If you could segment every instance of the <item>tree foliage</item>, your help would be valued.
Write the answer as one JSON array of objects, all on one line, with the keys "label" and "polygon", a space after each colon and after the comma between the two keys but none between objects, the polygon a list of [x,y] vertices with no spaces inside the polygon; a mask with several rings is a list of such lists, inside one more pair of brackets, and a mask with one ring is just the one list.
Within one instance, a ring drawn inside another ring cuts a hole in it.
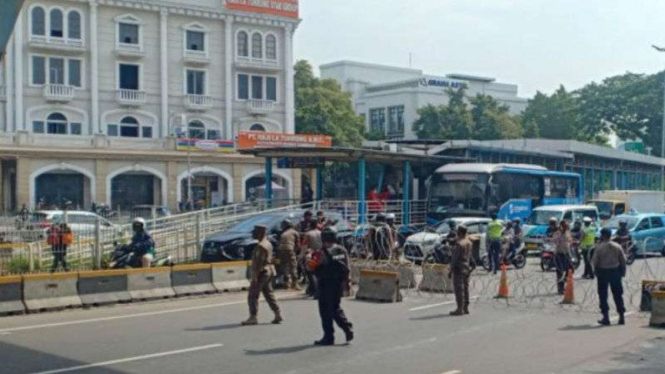
[{"label": "tree foliage", "polygon": [[365,131],[364,119],[355,112],[351,99],[351,95],[342,91],[340,85],[332,79],[320,79],[315,77],[311,65],[306,61],[298,61],[295,66],[295,117],[296,133],[303,133],[322,134],[332,136],[334,145],[357,147],[361,145]]}]

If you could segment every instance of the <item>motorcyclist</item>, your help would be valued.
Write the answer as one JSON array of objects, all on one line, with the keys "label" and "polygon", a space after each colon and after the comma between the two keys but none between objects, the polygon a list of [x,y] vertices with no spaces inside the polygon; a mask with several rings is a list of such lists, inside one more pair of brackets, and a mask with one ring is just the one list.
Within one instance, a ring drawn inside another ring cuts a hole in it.
[{"label": "motorcyclist", "polygon": [[573,225],[573,227],[571,230],[571,234],[574,241],[581,241],[583,233],[582,227],[582,223],[578,220],[576,220]]},{"label": "motorcyclist", "polygon": [[[523,233],[522,229],[520,225],[522,221],[518,218],[514,218],[511,224],[512,231],[506,259],[511,260],[515,257],[517,249],[521,246]],[[508,229],[508,224],[506,229]]]},{"label": "motorcyclist", "polygon": [[620,220],[619,223],[619,227],[615,234],[614,241],[623,246],[627,243],[631,243],[632,239],[629,229],[627,227],[628,222],[625,220]]},{"label": "motorcyclist", "polygon": [[547,229],[545,235],[547,239],[552,239],[553,235],[558,231],[558,221],[556,217],[551,217],[549,220],[549,224]]},{"label": "motorcyclist", "polygon": [[138,217],[133,220],[132,227],[134,234],[131,240],[130,248],[141,260],[142,267],[147,268],[151,266],[151,262],[155,257],[155,244],[153,240],[146,230],[145,227],[146,223],[143,218]]},{"label": "motorcyclist", "polygon": [[392,249],[390,229],[386,222],[386,216],[383,212],[376,215],[375,221],[369,232],[369,242],[371,247],[371,251],[375,260],[387,260]]},{"label": "motorcyclist", "polygon": [[510,258],[511,254],[514,250],[513,247],[514,233],[512,221],[507,221],[505,227],[502,233],[502,258],[504,261]]},{"label": "motorcyclist", "polygon": [[450,230],[445,238],[445,244],[452,246],[453,245],[457,242],[457,225],[455,221],[453,220],[449,220],[447,224],[448,225]]},{"label": "motorcyclist", "polygon": [[390,230],[392,247],[391,250],[391,258],[394,260],[399,259],[399,251],[398,230],[396,224],[396,217],[394,213],[388,213],[386,216],[386,224]]}]

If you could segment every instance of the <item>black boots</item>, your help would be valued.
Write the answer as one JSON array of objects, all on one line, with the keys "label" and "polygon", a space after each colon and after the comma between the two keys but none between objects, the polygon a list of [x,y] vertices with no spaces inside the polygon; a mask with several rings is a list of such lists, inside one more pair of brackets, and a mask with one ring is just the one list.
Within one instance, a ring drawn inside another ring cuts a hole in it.
[{"label": "black boots", "polygon": [[603,313],[603,318],[597,322],[603,326],[608,326],[610,325],[610,321],[608,313]]},{"label": "black boots", "polygon": [[625,315],[624,313],[620,313],[619,318],[618,324],[621,325],[625,325]]}]

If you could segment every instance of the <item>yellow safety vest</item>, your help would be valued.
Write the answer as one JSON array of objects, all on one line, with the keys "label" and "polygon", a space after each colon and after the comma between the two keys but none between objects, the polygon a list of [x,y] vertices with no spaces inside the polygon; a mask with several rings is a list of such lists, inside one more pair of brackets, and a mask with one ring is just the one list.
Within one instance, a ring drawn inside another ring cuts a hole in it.
[{"label": "yellow safety vest", "polygon": [[489,236],[491,240],[500,240],[502,236],[503,227],[503,223],[499,220],[492,220],[488,225]]},{"label": "yellow safety vest", "polygon": [[588,227],[584,227],[584,231],[585,235],[583,240],[581,244],[584,248],[588,248],[592,247],[595,243],[596,228],[592,225]]}]

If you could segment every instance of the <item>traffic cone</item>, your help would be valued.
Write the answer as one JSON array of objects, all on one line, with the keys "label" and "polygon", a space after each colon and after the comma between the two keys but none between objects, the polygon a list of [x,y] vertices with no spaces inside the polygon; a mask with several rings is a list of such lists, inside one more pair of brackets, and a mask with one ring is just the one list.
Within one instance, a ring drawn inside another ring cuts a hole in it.
[{"label": "traffic cone", "polygon": [[509,291],[508,284],[507,269],[505,264],[502,264],[501,269],[501,274],[499,291],[496,297],[494,298],[503,298],[505,299],[509,298]]},{"label": "traffic cone", "polygon": [[561,304],[575,304],[573,274],[572,270],[568,270],[567,278],[565,286],[564,298]]}]

